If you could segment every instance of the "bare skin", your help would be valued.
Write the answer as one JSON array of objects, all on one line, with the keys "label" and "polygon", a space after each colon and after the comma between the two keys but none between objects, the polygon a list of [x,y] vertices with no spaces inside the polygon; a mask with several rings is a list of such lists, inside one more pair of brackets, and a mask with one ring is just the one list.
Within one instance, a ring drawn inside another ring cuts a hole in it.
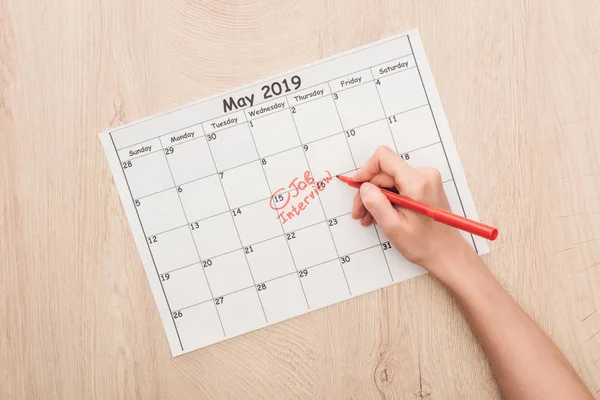
[{"label": "bare skin", "polygon": [[359,182],[365,182],[354,200],[352,216],[366,226],[376,222],[393,244],[409,261],[421,265],[448,288],[461,306],[488,357],[501,392],[506,399],[550,400],[555,399],[594,399],[566,358],[549,338],[498,283],[485,264],[456,229],[446,226],[409,210],[394,207],[376,187],[394,187],[402,194],[427,204],[449,210],[449,204],[444,192],[439,171],[429,168],[413,168],[387,146],[378,149],[365,165],[352,178]]}]

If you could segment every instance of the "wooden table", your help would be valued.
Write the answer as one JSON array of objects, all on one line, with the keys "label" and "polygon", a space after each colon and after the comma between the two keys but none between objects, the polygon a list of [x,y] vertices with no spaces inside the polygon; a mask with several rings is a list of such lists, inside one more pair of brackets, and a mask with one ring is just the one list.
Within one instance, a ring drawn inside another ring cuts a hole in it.
[{"label": "wooden table", "polygon": [[33,3],[14,0],[0,0],[0,359],[0,398],[104,399],[295,398],[390,398],[477,399],[500,398],[486,358],[452,297],[434,278],[424,276],[172,359],[146,278],[97,135],[101,131],[415,27],[419,28],[481,219],[500,228],[501,236],[485,259],[499,280],[565,352],[592,391],[600,398],[600,19],[600,4],[597,0],[495,1],[380,0],[376,1],[270,0],[226,1],[59,0]]}]

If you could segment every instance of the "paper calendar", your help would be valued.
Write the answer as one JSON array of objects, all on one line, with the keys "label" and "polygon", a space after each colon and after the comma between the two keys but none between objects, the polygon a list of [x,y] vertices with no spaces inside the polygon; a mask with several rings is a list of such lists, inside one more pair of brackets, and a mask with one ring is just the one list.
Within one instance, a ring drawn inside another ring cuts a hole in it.
[{"label": "paper calendar", "polygon": [[[453,212],[478,221],[475,209],[418,33],[410,31],[211,98],[99,134],[101,139],[174,356],[178,355],[425,273],[423,269],[406,261],[376,226],[363,227],[351,218],[352,200],[357,191],[334,178],[338,174],[353,174],[379,146],[389,146],[414,167],[427,166],[439,168]],[[480,254],[489,251],[484,240],[464,234]]]}]

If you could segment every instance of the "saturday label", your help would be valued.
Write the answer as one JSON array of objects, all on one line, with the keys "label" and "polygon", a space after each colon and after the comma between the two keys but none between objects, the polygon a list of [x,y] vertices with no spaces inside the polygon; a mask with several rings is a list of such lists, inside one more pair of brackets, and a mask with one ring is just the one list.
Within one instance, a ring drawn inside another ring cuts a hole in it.
[{"label": "saturday label", "polygon": [[415,65],[414,59],[412,55],[406,57],[385,63],[373,68],[372,69],[373,74],[376,78],[387,75],[414,67]]}]

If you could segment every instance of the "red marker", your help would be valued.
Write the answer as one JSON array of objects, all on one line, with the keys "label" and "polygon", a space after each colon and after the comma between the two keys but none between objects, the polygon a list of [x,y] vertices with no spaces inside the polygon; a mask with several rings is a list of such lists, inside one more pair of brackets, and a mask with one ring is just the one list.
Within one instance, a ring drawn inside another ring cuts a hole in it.
[{"label": "red marker", "polygon": [[[492,241],[496,239],[498,235],[498,230],[492,227],[469,219],[452,213],[442,209],[429,206],[425,204],[385,189],[380,189],[387,199],[392,203],[429,217],[437,221]],[[363,184],[345,176],[339,175],[337,177],[348,185],[358,189]]]}]

